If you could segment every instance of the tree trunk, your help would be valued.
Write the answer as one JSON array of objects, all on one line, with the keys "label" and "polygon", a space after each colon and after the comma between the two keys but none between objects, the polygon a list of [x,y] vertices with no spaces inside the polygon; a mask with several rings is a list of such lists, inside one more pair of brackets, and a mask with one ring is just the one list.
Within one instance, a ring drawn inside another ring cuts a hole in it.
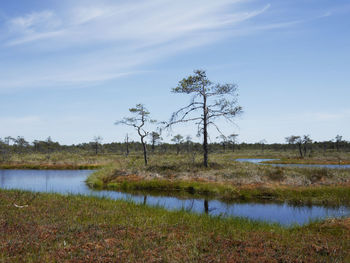
[{"label": "tree trunk", "polygon": [[147,156],[147,150],[146,145],[143,139],[145,138],[141,137],[141,141],[143,149],[144,159],[144,160],[146,167],[148,163]]},{"label": "tree trunk", "polygon": [[300,144],[298,144],[299,154],[300,152],[300,157],[303,158],[302,145]]},{"label": "tree trunk", "polygon": [[207,109],[206,96],[204,93],[203,97],[204,101],[203,106],[203,150],[204,154],[203,159],[203,163],[205,167],[208,167],[208,140],[207,123]]},{"label": "tree trunk", "polygon": [[152,148],[152,153],[154,153],[155,147],[155,143],[153,139],[152,143],[152,147],[151,150]]}]

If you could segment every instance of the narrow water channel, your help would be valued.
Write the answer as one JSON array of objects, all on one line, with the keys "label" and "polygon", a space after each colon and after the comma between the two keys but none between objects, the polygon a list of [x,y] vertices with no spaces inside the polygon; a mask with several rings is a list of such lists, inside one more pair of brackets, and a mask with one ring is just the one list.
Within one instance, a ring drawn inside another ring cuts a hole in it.
[{"label": "narrow water channel", "polygon": [[0,170],[0,188],[5,189],[16,189],[33,191],[38,192],[48,192],[66,194],[77,194],[110,198],[116,200],[122,200],[133,201],[137,203],[152,206],[160,206],[170,210],[178,210],[183,209],[197,213],[206,213],[217,216],[235,216],[285,225],[297,224],[301,225],[307,223],[311,220],[337,217],[350,216],[350,207],[341,206],[336,208],[332,207],[314,206],[292,206],[285,203],[280,204],[274,203],[227,203],[216,200],[194,199],[183,199],[174,197],[147,195],[141,195],[112,191],[96,191],[89,189],[85,183],[86,177],[94,171],[82,170],[77,171],[67,170]]}]

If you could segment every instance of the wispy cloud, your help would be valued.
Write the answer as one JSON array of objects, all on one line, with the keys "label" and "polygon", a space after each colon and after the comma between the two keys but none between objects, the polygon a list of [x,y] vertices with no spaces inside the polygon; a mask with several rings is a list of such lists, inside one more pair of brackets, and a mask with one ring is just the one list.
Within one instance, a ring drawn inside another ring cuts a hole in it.
[{"label": "wispy cloud", "polygon": [[[105,1],[97,3],[81,2],[73,6],[71,0],[68,5],[56,10],[41,10],[9,19],[5,24],[3,40],[3,45],[0,49],[14,51],[20,48],[38,55],[30,61],[23,59],[20,64],[8,64],[5,72],[0,73],[0,89],[4,89],[31,86],[53,86],[95,82],[113,79],[137,71],[139,66],[182,51],[214,42],[236,34],[235,29],[241,32],[249,32],[274,29],[293,25],[293,23],[258,25],[253,29],[244,25],[245,21],[251,20],[267,11],[271,5],[264,5],[254,9],[244,7],[245,0],[203,0],[185,1],[159,0],[123,2]],[[16,78],[10,76],[20,76],[20,81]]]}]

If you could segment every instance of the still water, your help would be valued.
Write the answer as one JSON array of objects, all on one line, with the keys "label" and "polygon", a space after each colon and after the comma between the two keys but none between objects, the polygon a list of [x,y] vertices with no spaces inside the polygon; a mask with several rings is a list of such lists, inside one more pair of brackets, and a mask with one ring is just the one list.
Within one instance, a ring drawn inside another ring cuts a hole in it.
[{"label": "still water", "polygon": [[155,196],[151,194],[144,195],[132,194],[114,191],[95,191],[88,188],[84,182],[89,174],[93,172],[88,170],[4,170],[0,170],[0,188],[7,189],[15,189],[28,190],[38,192],[48,192],[66,194],[76,194],[103,197],[118,200],[127,200],[151,206],[160,206],[170,210],[176,210],[185,209],[192,212],[199,213],[207,213],[211,215],[220,216],[235,216],[285,225],[297,224],[301,225],[307,223],[311,220],[337,217],[350,216],[350,207],[341,206],[336,208],[332,207],[314,206],[292,206],[285,203],[280,204],[274,203],[227,203],[216,200],[192,199],[183,199],[174,197],[160,196]]}]

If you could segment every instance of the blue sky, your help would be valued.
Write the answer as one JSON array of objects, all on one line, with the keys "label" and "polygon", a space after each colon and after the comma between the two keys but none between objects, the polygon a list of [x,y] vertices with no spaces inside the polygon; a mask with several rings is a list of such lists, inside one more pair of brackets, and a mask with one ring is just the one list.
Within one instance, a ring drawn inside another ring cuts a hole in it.
[{"label": "blue sky", "polygon": [[[190,98],[169,92],[182,78],[188,76],[195,68],[206,69],[209,78],[217,83],[233,82],[239,85],[239,103],[244,109],[244,114],[236,119],[236,127],[220,121],[225,134],[239,133],[239,141],[256,142],[265,139],[269,142],[283,142],[285,136],[309,134],[315,140],[330,140],[338,134],[350,141],[350,84],[350,2],[346,0],[258,0],[180,0],[176,1],[164,0],[108,1],[72,0],[18,0],[14,1],[0,1],[0,137],[10,136],[24,136],[27,140],[44,139],[50,136],[55,140],[66,144],[86,142],[99,135],[104,138],[103,142],[122,141],[127,131],[136,140],[135,132],[126,127],[112,125],[115,121],[129,115],[127,109],[138,103],[144,103],[156,120],[168,120],[172,112],[189,102]],[[174,127],[171,134],[163,134],[165,138],[179,133],[195,137],[195,127],[190,125]],[[215,141],[217,134],[211,130],[211,141]]]}]

